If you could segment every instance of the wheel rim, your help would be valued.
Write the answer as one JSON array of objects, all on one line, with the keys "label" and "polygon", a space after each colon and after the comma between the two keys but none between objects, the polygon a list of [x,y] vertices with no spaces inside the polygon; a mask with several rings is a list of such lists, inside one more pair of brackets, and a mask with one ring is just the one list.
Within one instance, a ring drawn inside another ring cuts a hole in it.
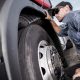
[{"label": "wheel rim", "polygon": [[47,41],[43,40],[41,41],[40,42],[38,46],[38,58],[40,71],[42,76],[43,80],[54,80],[52,79],[57,80],[58,79],[59,80],[62,75],[63,75],[63,71],[62,64],[57,51],[54,46],[50,45],[48,45]]}]

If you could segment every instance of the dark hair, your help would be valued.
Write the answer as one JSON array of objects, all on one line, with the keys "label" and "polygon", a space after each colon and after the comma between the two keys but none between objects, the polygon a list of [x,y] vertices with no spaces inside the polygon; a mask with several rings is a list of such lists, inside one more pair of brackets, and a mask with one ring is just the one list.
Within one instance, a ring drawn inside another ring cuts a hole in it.
[{"label": "dark hair", "polygon": [[67,4],[69,6],[70,10],[73,10],[73,7],[70,2],[67,2],[63,1],[61,2],[57,5],[56,6],[58,9],[60,6],[65,7]]}]

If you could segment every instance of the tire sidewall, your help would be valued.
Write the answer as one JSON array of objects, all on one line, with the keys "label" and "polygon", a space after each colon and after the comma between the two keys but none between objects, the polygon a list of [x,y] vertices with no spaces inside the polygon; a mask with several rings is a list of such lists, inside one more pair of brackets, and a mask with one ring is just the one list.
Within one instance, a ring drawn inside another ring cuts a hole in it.
[{"label": "tire sidewall", "polygon": [[41,26],[34,24],[29,25],[27,28],[24,29],[20,39],[19,46],[19,53],[20,57],[19,55],[21,69],[22,75],[24,78],[22,79],[27,78],[24,80],[28,80],[26,79],[31,80],[42,80],[42,78],[39,66],[38,57],[38,45],[40,41],[44,40],[48,42],[48,44],[52,45],[50,44],[53,44],[49,42],[51,42],[49,37],[47,33],[41,28]]}]

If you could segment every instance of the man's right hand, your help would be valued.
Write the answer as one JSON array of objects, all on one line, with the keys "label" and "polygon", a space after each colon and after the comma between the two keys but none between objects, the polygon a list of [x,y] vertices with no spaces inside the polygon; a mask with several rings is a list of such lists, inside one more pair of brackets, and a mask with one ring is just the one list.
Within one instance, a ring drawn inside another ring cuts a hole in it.
[{"label": "man's right hand", "polygon": [[61,31],[60,27],[59,27],[49,14],[47,11],[45,11],[47,16],[44,18],[50,21],[52,25],[52,26],[56,33],[60,33]]},{"label": "man's right hand", "polygon": [[53,18],[49,15],[48,11],[45,10],[46,17],[44,18],[51,21],[52,19]]}]

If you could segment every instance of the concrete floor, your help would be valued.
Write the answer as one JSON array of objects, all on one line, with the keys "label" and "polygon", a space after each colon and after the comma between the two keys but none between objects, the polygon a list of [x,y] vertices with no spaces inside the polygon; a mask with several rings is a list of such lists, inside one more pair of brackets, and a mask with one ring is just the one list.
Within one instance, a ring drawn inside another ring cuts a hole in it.
[{"label": "concrete floor", "polygon": [[78,58],[75,46],[74,45],[73,43],[73,48],[69,49],[64,51],[64,55],[67,62],[69,66],[69,67],[74,65],[78,63],[80,63],[80,60]]}]

